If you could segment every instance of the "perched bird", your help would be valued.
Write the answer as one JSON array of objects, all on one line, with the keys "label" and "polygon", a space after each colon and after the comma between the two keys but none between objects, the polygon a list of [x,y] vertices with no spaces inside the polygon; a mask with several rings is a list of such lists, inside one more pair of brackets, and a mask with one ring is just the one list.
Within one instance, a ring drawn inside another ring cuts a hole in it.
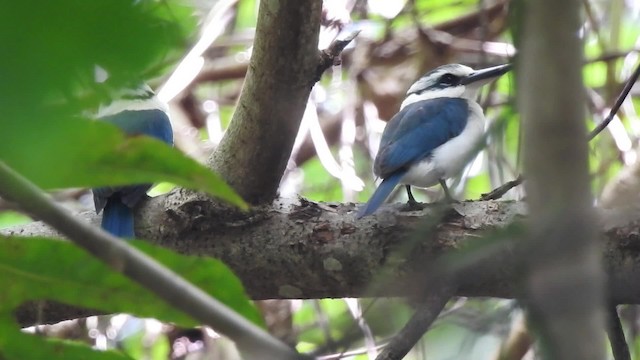
[{"label": "perched bird", "polygon": [[[144,135],[153,137],[173,146],[173,134],[167,106],[156,98],[153,92],[147,85],[136,90],[128,91],[122,94],[122,99],[116,100],[98,111],[98,119],[112,123],[131,136]],[[97,213],[104,210],[101,224],[103,229],[116,236],[123,238],[134,238],[134,218],[132,210],[145,195],[151,184],[139,184],[123,186],[94,188],[93,193],[95,208]]]},{"label": "perched bird", "polygon": [[447,64],[439,67],[425,74],[410,87],[398,113],[388,122],[383,132],[379,150],[374,162],[374,173],[383,180],[367,203],[358,211],[357,218],[372,214],[384,202],[396,185],[405,183],[410,205],[417,204],[411,192],[410,186],[428,187],[441,183],[447,198],[452,199],[444,180],[458,174],[470,159],[473,151],[483,137],[485,122],[483,111],[476,101],[480,88],[510,70],[511,64],[502,65],[476,71],[469,67],[458,64]]}]

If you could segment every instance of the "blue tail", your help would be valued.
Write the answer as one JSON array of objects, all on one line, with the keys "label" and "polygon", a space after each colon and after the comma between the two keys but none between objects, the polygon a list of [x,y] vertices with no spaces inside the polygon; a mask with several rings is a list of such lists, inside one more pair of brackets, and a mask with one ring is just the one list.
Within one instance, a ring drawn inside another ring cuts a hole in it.
[{"label": "blue tail", "polygon": [[115,236],[126,239],[134,237],[134,220],[133,211],[118,198],[109,198],[104,209],[101,226],[105,230]]},{"label": "blue tail", "polygon": [[369,200],[359,211],[355,218],[358,219],[371,214],[377,210],[386,199],[395,187],[399,182],[403,175],[405,175],[405,171],[400,171],[383,180]]}]

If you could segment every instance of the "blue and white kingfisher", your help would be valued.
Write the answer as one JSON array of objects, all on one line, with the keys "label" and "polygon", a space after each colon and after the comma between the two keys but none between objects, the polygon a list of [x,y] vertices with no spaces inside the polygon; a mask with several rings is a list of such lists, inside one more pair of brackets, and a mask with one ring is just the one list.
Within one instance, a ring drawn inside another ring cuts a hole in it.
[{"label": "blue and white kingfisher", "polygon": [[410,87],[398,113],[388,122],[383,132],[378,153],[374,162],[374,173],[383,180],[369,200],[358,212],[357,218],[369,215],[376,211],[398,184],[405,184],[410,205],[418,204],[411,193],[410,185],[426,188],[441,183],[448,200],[452,199],[444,180],[459,173],[469,161],[474,150],[483,137],[485,125],[483,110],[476,101],[480,88],[510,70],[511,64],[501,65],[480,70],[474,70],[470,67],[458,64],[447,64],[439,67],[425,74]]},{"label": "blue and white kingfisher", "polygon": [[[173,133],[168,112],[168,106],[156,98],[151,88],[145,85],[134,90],[128,90],[122,93],[121,97],[105,107],[100,108],[97,117],[98,119],[112,123],[131,136],[144,135],[156,138],[168,144],[173,146]],[[93,188],[93,195],[95,208],[97,213],[104,210],[101,225],[103,229],[114,235],[125,239],[134,237],[134,218],[133,209],[145,196],[152,184],[137,184],[124,186]]]}]

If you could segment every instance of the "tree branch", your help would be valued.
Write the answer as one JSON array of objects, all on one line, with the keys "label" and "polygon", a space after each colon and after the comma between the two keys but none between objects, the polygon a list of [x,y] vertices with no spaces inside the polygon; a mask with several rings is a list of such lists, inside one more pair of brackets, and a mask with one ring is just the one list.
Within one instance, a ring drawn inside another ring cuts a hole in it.
[{"label": "tree branch", "polygon": [[328,69],[333,66],[340,65],[341,61],[340,57],[342,52],[346,46],[354,40],[356,36],[361,32],[359,30],[352,33],[343,39],[337,39],[332,42],[328,48],[320,52],[320,61],[317,66],[316,73],[314,78],[315,82],[319,81],[323,73]]},{"label": "tree branch", "polygon": [[589,135],[588,138],[590,140],[596,137],[601,131],[605,129],[612,120],[626,98],[629,93],[631,89],[637,81],[640,76],[640,62],[634,71],[627,81],[622,91],[617,98],[608,115],[601,123],[596,126]]},{"label": "tree branch", "polygon": [[[424,264],[431,264],[443,255],[468,246],[479,246],[481,253],[485,242],[482,237],[506,227],[526,214],[525,204],[517,202],[466,202],[454,205],[456,212],[445,218],[432,236],[422,236],[413,253],[400,256],[396,250],[403,247],[419,227],[436,215],[431,205],[418,212],[399,212],[404,204],[384,205],[375,216],[355,221],[355,204],[318,204],[306,201],[281,201],[258,209],[244,220],[230,220],[225,213],[204,216],[201,209],[210,207],[201,200],[192,200],[178,206],[171,204],[172,196],[163,196],[150,199],[136,216],[136,232],[139,237],[186,254],[217,257],[229,265],[241,279],[253,299],[363,297],[372,296],[370,284],[387,284],[377,287],[375,296],[415,296],[415,278],[409,275],[416,272],[424,274],[434,273],[434,269],[424,270]],[[609,293],[612,303],[640,303],[640,288],[635,285],[640,277],[640,242],[637,235],[637,225],[640,221],[640,214],[621,223],[617,212],[602,210],[600,230],[603,235],[602,250],[609,277]],[[516,278],[521,260],[513,249],[520,235],[507,233],[504,246],[486,256],[458,277],[460,281],[456,296],[487,296],[513,298],[519,285]],[[61,236],[42,223],[35,222],[28,225],[2,230],[0,234],[28,236]],[[77,317],[80,313],[76,310],[50,305],[45,308],[43,321],[47,323]],[[17,315],[23,325],[33,324],[38,318],[36,308],[27,306]],[[101,218],[90,211],[75,216],[98,226]]]},{"label": "tree branch", "polygon": [[438,289],[419,304],[414,314],[407,324],[396,334],[390,342],[377,357],[376,360],[401,360],[415,345],[429,328],[436,319],[451,297],[452,291],[448,284]]},{"label": "tree branch", "polygon": [[617,360],[631,360],[631,357],[622,326],[622,323],[617,311],[617,307],[614,305],[608,307],[608,320],[607,333],[611,347],[614,359]]}]

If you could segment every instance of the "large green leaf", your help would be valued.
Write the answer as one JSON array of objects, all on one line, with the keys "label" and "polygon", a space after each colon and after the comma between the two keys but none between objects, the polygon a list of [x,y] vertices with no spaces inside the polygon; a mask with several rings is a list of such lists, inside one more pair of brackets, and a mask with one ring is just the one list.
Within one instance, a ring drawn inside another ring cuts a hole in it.
[{"label": "large green leaf", "polygon": [[191,16],[191,11],[176,0],[155,1],[113,0],[64,0],[50,1],[28,0],[14,1],[0,0],[0,44],[3,54],[0,58],[0,108],[12,108],[21,111],[27,111],[53,95],[76,95],[78,90],[93,86],[97,65],[108,73],[110,83],[115,86],[138,82],[161,70],[163,63],[182,52],[188,34],[192,32],[195,21]]},{"label": "large green leaf", "polygon": [[222,179],[205,167],[176,150],[157,140],[147,137],[128,137],[113,125],[102,122],[63,116],[59,118],[50,118],[45,121],[17,121],[7,122],[0,133],[0,158],[14,169],[39,186],[46,189],[69,187],[88,187],[143,183],[151,183],[162,180],[193,189],[205,191],[246,209],[246,204]]},{"label": "large green leaf", "polygon": [[[111,313],[129,313],[141,317],[151,317],[166,322],[172,322],[184,326],[193,326],[198,324],[191,317],[173,308],[139,285],[121,274],[110,269],[104,264],[69,242],[49,238],[0,237],[0,312],[12,310],[25,301],[46,299]],[[261,317],[245,293],[240,281],[222,262],[209,258],[179,255],[168,250],[139,241],[131,243],[166,266],[187,279],[220,301],[255,323],[261,324]]]},{"label": "large green leaf", "polygon": [[[174,0],[158,1],[110,0],[63,0],[51,2],[27,0],[3,2],[0,13],[0,45],[5,56],[0,57],[0,107],[4,110],[0,122],[0,159],[44,189],[150,183],[164,180],[186,187],[203,191],[244,208],[246,204],[216,175],[198,163],[163,144],[147,138],[128,138],[112,126],[79,118],[78,114],[95,113],[98,104],[106,100],[111,90],[140,83],[155,74],[184,51],[187,35],[192,27],[191,10]],[[98,68],[103,70],[106,81],[103,85],[94,79]]]}]

